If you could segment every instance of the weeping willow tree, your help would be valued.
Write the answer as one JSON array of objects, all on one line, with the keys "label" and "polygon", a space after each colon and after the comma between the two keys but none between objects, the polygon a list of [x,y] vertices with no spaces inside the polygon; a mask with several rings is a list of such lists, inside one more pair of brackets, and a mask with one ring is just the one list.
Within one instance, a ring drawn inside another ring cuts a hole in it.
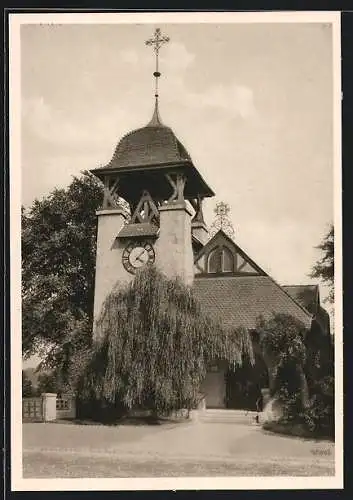
[{"label": "weeping willow tree", "polygon": [[205,315],[190,288],[185,286],[179,279],[168,279],[153,267],[148,267],[139,272],[131,283],[122,287],[116,287],[106,299],[96,326],[96,341],[85,371],[83,392],[88,396],[93,394],[97,400],[113,404],[121,404],[127,409],[138,407],[148,408],[159,414],[182,408],[192,408],[198,400],[200,393],[200,386],[210,363],[219,360],[224,360],[234,367],[241,364],[244,355],[253,359],[251,339],[245,329],[231,330],[223,327],[221,321]]}]

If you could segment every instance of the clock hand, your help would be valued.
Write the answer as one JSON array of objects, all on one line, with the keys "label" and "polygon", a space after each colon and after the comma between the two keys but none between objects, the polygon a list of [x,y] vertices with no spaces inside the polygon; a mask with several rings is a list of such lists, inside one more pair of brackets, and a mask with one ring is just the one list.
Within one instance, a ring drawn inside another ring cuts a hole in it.
[{"label": "clock hand", "polygon": [[144,248],[141,253],[136,257],[136,260],[140,260],[140,258],[146,251]]}]

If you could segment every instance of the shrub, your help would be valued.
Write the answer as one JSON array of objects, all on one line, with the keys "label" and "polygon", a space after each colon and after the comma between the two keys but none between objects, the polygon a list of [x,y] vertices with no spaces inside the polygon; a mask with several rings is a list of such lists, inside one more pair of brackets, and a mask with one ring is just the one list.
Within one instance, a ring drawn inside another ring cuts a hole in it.
[{"label": "shrub", "polygon": [[334,378],[331,376],[326,376],[319,380],[315,386],[315,391],[311,396],[309,404],[307,408],[303,410],[300,416],[310,431],[317,435],[323,435],[333,437],[334,435]]},{"label": "shrub", "polygon": [[32,382],[24,370],[22,370],[22,397],[32,397],[35,393],[32,383]]},{"label": "shrub", "polygon": [[281,403],[283,414],[280,420],[284,423],[294,423],[298,420],[298,416],[302,409],[300,393],[299,391],[295,392],[291,392],[285,384],[279,390],[277,394],[278,398]]},{"label": "shrub", "polygon": [[[319,380],[316,385],[316,392],[310,397],[309,404],[304,408],[302,408],[300,394],[299,392],[294,393],[289,391],[285,385],[281,387],[278,393],[278,397],[282,404],[283,414],[279,422],[279,427],[284,426],[284,428],[291,427],[299,429],[299,434],[311,435],[318,437],[334,437],[334,393],[333,389],[334,383],[334,379],[330,376],[326,376]],[[274,428],[269,430],[276,430],[276,424]]]}]

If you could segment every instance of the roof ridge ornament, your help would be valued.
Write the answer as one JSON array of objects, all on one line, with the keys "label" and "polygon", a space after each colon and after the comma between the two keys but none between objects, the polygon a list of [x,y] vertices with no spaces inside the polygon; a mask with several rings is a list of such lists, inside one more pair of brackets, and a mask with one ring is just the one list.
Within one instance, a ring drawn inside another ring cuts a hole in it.
[{"label": "roof ridge ornament", "polygon": [[230,208],[229,204],[221,201],[216,204],[214,211],[216,216],[213,222],[210,227],[209,233],[211,238],[221,229],[226,235],[232,239],[234,239],[235,231],[232,223],[228,215]]},{"label": "roof ridge ornament", "polygon": [[154,112],[151,120],[147,126],[156,126],[163,125],[160,117],[159,110],[159,105],[158,98],[159,100],[158,84],[158,80],[161,75],[159,68],[159,51],[163,44],[167,43],[171,40],[168,36],[162,35],[160,27],[156,29],[152,38],[149,39],[144,43],[148,46],[152,46],[155,53],[155,70],[153,74],[155,78],[155,101]]}]

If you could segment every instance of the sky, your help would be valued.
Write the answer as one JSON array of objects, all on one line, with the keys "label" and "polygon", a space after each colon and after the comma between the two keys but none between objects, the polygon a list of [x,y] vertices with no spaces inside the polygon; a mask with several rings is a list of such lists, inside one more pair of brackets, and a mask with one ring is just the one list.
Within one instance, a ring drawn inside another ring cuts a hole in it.
[{"label": "sky", "polygon": [[25,25],[21,26],[22,160],[22,203],[26,206],[48,194],[56,187],[65,187],[80,171],[99,167],[109,161],[121,136],[131,130],[146,125],[152,116],[154,101],[154,53],[145,43],[158,26],[171,40],[161,49],[159,90],[161,121],[172,128],[191,156],[195,165],[217,195],[205,202],[205,217],[208,224],[213,223],[215,203],[222,200],[230,205],[236,243],[261,267],[281,284],[304,284],[312,282],[308,274],[321,253],[316,248],[333,219],[333,88],[332,29],[329,24],[312,23],[232,24],[185,24]]}]

